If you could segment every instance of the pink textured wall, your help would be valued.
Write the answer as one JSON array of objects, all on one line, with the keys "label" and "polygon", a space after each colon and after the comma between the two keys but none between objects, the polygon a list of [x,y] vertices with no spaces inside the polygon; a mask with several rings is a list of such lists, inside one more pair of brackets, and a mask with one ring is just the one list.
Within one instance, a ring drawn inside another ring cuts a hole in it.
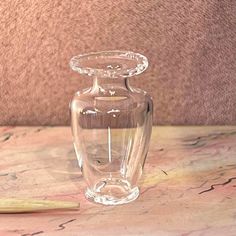
[{"label": "pink textured wall", "polygon": [[69,124],[68,104],[74,92],[90,85],[91,80],[77,76],[68,66],[69,59],[74,55],[86,52],[113,49],[123,49],[137,51],[146,55],[150,61],[150,68],[144,75],[133,80],[131,84],[146,90],[153,96],[155,109],[154,114],[154,124],[236,124],[236,5],[234,0],[184,0],[180,1],[162,0],[137,1],[131,0],[104,1],[94,0],[85,1],[71,0],[36,0],[32,1],[24,0],[5,0],[0,2],[0,124],[26,125],[51,124]]}]

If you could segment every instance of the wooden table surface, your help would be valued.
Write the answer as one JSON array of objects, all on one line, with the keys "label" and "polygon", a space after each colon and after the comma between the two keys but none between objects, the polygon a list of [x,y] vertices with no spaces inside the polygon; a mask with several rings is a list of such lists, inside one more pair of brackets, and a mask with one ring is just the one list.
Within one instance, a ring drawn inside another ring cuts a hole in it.
[{"label": "wooden table surface", "polygon": [[83,194],[85,186],[75,155],[72,145],[70,127],[0,127],[0,198],[7,198],[11,197],[56,200],[80,201],[81,206],[79,211],[53,211],[40,213],[0,215],[0,236],[19,235],[23,236],[34,235],[116,235],[166,235],[197,236],[210,235],[217,236],[236,235],[236,127],[154,127],[149,152],[145,167],[144,176],[140,182],[141,188],[141,195],[134,203],[118,206],[104,206],[91,203],[86,200]]}]

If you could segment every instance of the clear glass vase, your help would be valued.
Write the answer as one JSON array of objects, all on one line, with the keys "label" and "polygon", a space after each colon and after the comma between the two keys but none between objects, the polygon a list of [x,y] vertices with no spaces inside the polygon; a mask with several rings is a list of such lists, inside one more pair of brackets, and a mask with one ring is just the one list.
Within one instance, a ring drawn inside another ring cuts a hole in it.
[{"label": "clear glass vase", "polygon": [[130,202],[136,199],[139,195],[139,189],[137,183],[141,175],[148,149],[152,126],[152,113],[153,107],[151,97],[144,91],[134,88],[129,85],[129,78],[137,75],[143,72],[148,66],[148,62],[147,58],[140,54],[127,51],[108,51],[102,52],[92,53],[76,56],[71,59],[70,65],[73,70],[83,75],[93,78],[93,83],[92,87],[76,93],[71,103],[71,122],[75,150],[87,187],[85,194],[87,198],[95,202],[107,205],[116,205]]}]

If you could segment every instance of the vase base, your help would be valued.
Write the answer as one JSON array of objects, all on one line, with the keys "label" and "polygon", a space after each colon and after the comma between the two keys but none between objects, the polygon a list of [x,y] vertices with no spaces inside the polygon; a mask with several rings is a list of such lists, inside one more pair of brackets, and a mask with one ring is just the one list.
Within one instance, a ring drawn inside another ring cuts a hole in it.
[{"label": "vase base", "polygon": [[138,187],[130,188],[130,184],[127,181],[118,179],[103,179],[96,184],[94,189],[90,190],[92,189],[87,188],[85,195],[88,200],[105,205],[116,205],[125,204],[133,201],[138,198],[139,194],[139,189]]}]

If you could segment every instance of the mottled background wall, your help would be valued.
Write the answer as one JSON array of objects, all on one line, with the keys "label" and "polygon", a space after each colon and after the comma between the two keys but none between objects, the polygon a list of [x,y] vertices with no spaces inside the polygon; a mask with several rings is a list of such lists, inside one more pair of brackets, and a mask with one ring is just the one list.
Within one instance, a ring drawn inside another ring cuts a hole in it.
[{"label": "mottled background wall", "polygon": [[150,68],[144,75],[134,79],[131,84],[146,90],[153,96],[155,109],[154,116],[154,124],[236,124],[236,5],[235,0],[185,0],[178,1],[166,0],[150,0],[146,1],[122,0],[113,1],[107,0],[88,0],[84,1],[74,0],[5,0],[0,2],[0,125],[33,125],[44,124],[59,125],[69,124],[68,103],[74,92],[91,84],[91,80],[77,76],[68,66],[68,61],[73,55],[91,51],[95,51],[111,49],[126,49],[140,52],[146,55],[150,61]]}]

